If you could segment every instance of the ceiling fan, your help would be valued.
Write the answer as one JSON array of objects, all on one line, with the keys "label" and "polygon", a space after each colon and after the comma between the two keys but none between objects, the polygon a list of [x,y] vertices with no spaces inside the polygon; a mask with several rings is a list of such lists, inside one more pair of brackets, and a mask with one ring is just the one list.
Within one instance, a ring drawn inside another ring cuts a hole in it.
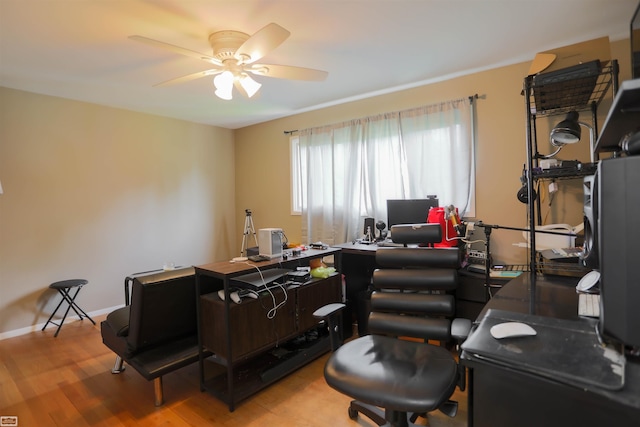
[{"label": "ceiling fan", "polygon": [[276,78],[313,81],[323,81],[329,74],[325,71],[286,65],[260,64],[256,62],[278,46],[289,37],[290,32],[279,25],[271,22],[251,36],[242,32],[230,30],[220,31],[212,33],[208,39],[213,51],[213,55],[208,55],[138,35],[131,35],[130,39],[154,46],[170,50],[176,53],[205,61],[213,65],[213,68],[176,78],[154,85],[161,86],[181,83],[208,76],[214,76],[215,94],[219,97],[226,100],[232,99],[233,86],[244,95],[250,98],[260,89],[261,84],[252,78],[249,74]]}]

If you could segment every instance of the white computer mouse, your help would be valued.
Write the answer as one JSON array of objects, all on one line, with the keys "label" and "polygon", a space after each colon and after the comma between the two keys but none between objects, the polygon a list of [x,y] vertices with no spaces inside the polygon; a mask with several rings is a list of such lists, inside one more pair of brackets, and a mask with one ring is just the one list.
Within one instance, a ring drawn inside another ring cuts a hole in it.
[{"label": "white computer mouse", "polygon": [[538,333],[532,327],[524,323],[518,322],[506,322],[504,323],[497,324],[490,328],[490,332],[494,338],[499,339],[516,337],[533,336]]}]

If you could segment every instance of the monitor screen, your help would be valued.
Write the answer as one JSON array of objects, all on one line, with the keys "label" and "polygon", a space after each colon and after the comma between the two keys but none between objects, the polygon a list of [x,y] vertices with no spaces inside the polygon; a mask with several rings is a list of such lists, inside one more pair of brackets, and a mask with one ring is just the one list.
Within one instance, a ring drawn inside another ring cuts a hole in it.
[{"label": "monitor screen", "polygon": [[436,196],[423,199],[391,199],[387,200],[387,215],[388,219],[387,224],[389,230],[393,225],[402,224],[426,223],[429,210],[433,207],[438,207],[439,202]]},{"label": "monitor screen", "polygon": [[640,78],[640,4],[639,4],[631,20],[630,27],[630,35],[631,57],[632,75],[632,79]]}]

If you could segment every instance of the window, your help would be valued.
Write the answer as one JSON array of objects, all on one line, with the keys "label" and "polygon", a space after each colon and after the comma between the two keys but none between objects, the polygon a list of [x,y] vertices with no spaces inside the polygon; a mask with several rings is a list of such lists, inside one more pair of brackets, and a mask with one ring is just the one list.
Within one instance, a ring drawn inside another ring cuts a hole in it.
[{"label": "window", "polygon": [[463,99],[401,112],[384,114],[330,126],[303,130],[291,138],[292,212],[303,214],[303,241],[321,241],[332,244],[361,238],[363,217],[386,220],[386,199],[424,198],[428,195],[437,195],[441,205],[454,204],[462,214],[474,215],[474,157],[470,100]]}]

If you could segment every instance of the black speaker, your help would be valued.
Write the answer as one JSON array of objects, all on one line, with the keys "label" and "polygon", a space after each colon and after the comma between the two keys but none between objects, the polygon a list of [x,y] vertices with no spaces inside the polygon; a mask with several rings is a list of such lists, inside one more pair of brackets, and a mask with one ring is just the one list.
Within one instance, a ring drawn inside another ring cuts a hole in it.
[{"label": "black speaker", "polygon": [[597,229],[597,213],[598,209],[597,192],[597,171],[596,174],[585,177],[583,182],[584,205],[583,209],[584,237],[583,252],[581,259],[583,266],[593,269],[599,269]]},{"label": "black speaker", "polygon": [[601,303],[600,329],[605,337],[632,347],[640,347],[640,309],[640,278],[638,266],[640,258],[640,192],[637,187],[640,180],[640,156],[633,156],[601,160],[598,169],[598,219],[598,240]]},{"label": "black speaker", "polygon": [[[517,193],[517,197],[519,201],[525,204],[529,204],[528,181],[526,170],[523,169],[522,175],[520,179],[522,185],[520,189],[519,189]],[[534,202],[537,198],[537,194],[534,188],[532,191],[532,198]]]}]

